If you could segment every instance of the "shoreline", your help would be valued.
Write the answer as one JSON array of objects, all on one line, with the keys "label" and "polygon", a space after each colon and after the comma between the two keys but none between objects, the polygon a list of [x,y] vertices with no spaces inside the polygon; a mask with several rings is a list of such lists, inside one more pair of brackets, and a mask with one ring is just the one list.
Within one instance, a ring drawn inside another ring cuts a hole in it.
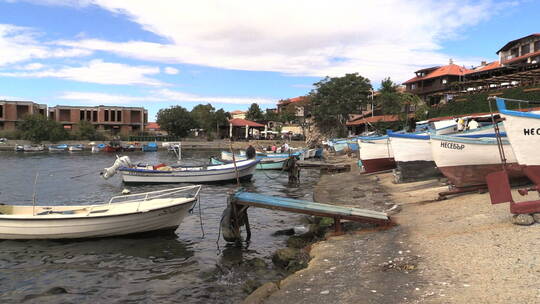
[{"label": "shoreline", "polygon": [[[386,229],[346,223],[344,235],[329,237],[310,246],[308,267],[298,271],[278,282],[265,284],[245,299],[244,303],[395,303],[511,303],[519,299],[526,303],[537,303],[540,298],[540,291],[536,286],[540,268],[537,258],[540,254],[537,243],[540,224],[521,226],[513,224],[508,204],[491,205],[488,193],[471,193],[454,196],[442,201],[437,200],[439,192],[447,190],[437,179],[395,184],[392,173],[382,173],[365,176],[352,171],[321,178],[315,189],[317,202],[347,205],[362,208],[377,208],[392,202],[398,203],[400,212],[391,216],[396,226]],[[516,189],[512,189],[514,198],[520,197]],[[367,189],[363,197],[359,190]]]},{"label": "shoreline", "polygon": [[[399,226],[379,227],[369,224],[346,222],[344,225],[345,235],[333,236],[330,231],[324,239],[308,246],[309,261],[307,267],[293,273],[276,283],[265,283],[245,299],[243,303],[325,303],[332,302],[355,303],[395,303],[405,298],[412,298],[409,288],[411,276],[415,275],[414,271],[417,258],[401,240],[404,233]],[[394,204],[375,176],[362,175],[355,164],[350,172],[322,175],[314,190],[314,202],[332,204],[383,211],[390,209]],[[365,281],[370,283],[360,285],[350,283]],[[391,289],[387,286],[390,281],[396,287]],[[352,164],[356,160],[349,158],[345,158]],[[388,264],[389,259],[394,262]]]},{"label": "shoreline", "polygon": [[[182,145],[182,149],[204,149],[208,150],[221,149],[229,150],[231,143],[229,140],[216,140],[212,141],[200,140],[189,140],[181,141]],[[259,146],[266,146],[285,142],[285,140],[252,140],[248,141],[232,141],[233,149],[245,149],[250,143],[256,147]],[[10,140],[4,144],[0,143],[0,151],[13,151],[16,145],[28,145],[32,142],[25,140]],[[55,143],[45,142],[41,143],[46,146],[51,145],[65,144],[69,145],[82,144],[89,146],[90,141],[99,144],[108,144],[110,141],[100,141],[80,140],[78,141],[62,141]],[[306,141],[286,141],[290,146],[295,148],[306,147]],[[136,141],[142,145],[154,141]],[[160,142],[158,142],[158,150],[167,150],[161,146]],[[135,141],[122,141],[124,143]]]}]

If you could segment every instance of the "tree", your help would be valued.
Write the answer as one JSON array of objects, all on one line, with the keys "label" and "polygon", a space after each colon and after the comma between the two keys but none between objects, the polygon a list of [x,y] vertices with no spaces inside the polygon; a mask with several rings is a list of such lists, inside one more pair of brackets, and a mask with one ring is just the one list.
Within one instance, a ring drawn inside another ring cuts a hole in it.
[{"label": "tree", "polygon": [[65,139],[69,137],[68,133],[64,129],[61,124],[60,124],[55,121],[47,119],[45,116],[38,114],[31,115],[26,115],[21,123],[18,128],[21,130],[23,139],[29,140],[35,143],[39,143],[43,141],[49,140],[54,142]]},{"label": "tree", "polygon": [[260,121],[264,120],[264,116],[262,111],[257,103],[252,103],[246,114],[246,119],[254,121]]},{"label": "tree", "polygon": [[279,121],[279,114],[273,109],[266,109],[264,116],[264,120],[267,121]]},{"label": "tree", "polygon": [[367,104],[367,100],[372,88],[370,81],[356,73],[348,74],[342,77],[326,78],[314,84],[315,89],[310,92],[311,104],[311,111],[315,122],[322,133],[331,136],[346,136],[346,123],[349,119],[349,115],[355,113],[360,113],[361,107]]},{"label": "tree", "polygon": [[295,105],[291,103],[286,106],[282,108],[279,114],[279,121],[283,123],[290,123],[295,121],[296,117],[296,109]]},{"label": "tree", "polygon": [[408,93],[402,93],[398,91],[398,85],[393,82],[390,78],[385,78],[381,83],[380,93],[375,100],[378,108],[386,115],[398,115],[400,121],[401,121],[404,128],[408,128],[408,123],[409,119],[408,115],[411,111],[411,109],[415,109],[415,115],[416,119],[423,119],[426,115],[427,107],[423,101],[418,96]]},{"label": "tree", "polygon": [[221,108],[222,109],[217,110],[214,115],[214,122],[216,127],[216,131],[218,135],[219,133],[219,127],[224,125],[228,125],[228,121],[231,117],[230,113],[225,111]]},{"label": "tree", "polygon": [[85,120],[81,120],[78,124],[78,132],[79,138],[89,140],[97,140],[99,136],[94,126],[89,121]]},{"label": "tree", "polygon": [[215,108],[210,104],[202,105],[204,104],[200,104],[196,106],[191,110],[191,117],[195,120],[196,126],[208,132],[214,129],[214,125]]},{"label": "tree", "polygon": [[191,113],[184,108],[180,106],[171,106],[170,108],[162,109],[158,111],[156,121],[162,129],[175,136],[184,137],[188,135],[190,130],[196,126],[196,122],[191,115]]}]

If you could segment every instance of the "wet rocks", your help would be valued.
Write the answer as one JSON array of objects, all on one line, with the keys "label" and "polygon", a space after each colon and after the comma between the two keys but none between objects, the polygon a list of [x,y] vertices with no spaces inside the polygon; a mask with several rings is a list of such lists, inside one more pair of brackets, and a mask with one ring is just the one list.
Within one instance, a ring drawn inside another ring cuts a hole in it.
[{"label": "wet rocks", "polygon": [[256,290],[256,289],[262,285],[258,280],[252,279],[247,279],[242,286],[243,291],[249,294]]},{"label": "wet rocks", "polygon": [[272,260],[274,263],[276,265],[292,272],[302,269],[306,267],[309,260],[309,255],[303,250],[295,248],[291,248],[287,247],[287,248],[278,249],[273,255]]},{"label": "wet rocks", "polygon": [[512,217],[512,223],[518,225],[526,225],[524,226],[532,225],[535,221],[535,220],[532,215],[528,214],[517,214]]},{"label": "wet rocks", "polygon": [[293,228],[291,228],[289,229],[278,230],[273,233],[272,236],[277,236],[286,235],[288,236],[296,234]]},{"label": "wet rocks", "polygon": [[251,258],[253,259],[246,260],[245,263],[248,267],[253,268],[267,268],[267,264],[263,259],[257,258]]},{"label": "wet rocks", "polygon": [[289,237],[287,241],[287,247],[301,249],[307,246],[313,242],[314,238],[315,237],[311,234],[302,234],[304,235],[293,236]]},{"label": "wet rocks", "polygon": [[263,303],[265,299],[278,290],[279,288],[277,284],[273,282],[269,282],[264,284],[258,288],[245,299],[242,303],[243,304],[254,304]]},{"label": "wet rocks", "polygon": [[532,215],[534,220],[536,221],[534,222],[540,223],[540,213],[535,213]]}]

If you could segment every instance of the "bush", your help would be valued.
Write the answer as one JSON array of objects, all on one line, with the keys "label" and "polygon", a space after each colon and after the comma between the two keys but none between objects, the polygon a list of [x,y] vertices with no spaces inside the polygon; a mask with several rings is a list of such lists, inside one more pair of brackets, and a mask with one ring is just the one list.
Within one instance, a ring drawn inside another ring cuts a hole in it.
[{"label": "bush", "polygon": [[[487,99],[490,95],[494,95],[495,91],[490,93],[485,92],[483,93],[479,93],[458,97],[446,104],[442,104],[436,107],[429,109],[428,114],[428,118],[461,115],[476,113],[489,113],[490,111],[489,104]],[[538,91],[524,92],[524,89],[536,88],[534,87],[524,87],[520,88],[514,88],[502,90],[497,92],[497,96],[515,99],[526,100],[540,100],[540,90]],[[516,109],[520,107],[519,102],[508,102],[506,106],[510,109]],[[522,109],[523,108],[533,107],[537,105],[521,104]],[[495,113],[498,111],[494,102],[492,102],[492,109]]]}]

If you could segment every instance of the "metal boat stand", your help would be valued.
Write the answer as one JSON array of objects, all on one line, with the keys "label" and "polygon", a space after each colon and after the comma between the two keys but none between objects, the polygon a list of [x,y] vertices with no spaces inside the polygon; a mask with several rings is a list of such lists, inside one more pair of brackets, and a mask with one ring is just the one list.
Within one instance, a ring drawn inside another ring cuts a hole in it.
[{"label": "metal boat stand", "polygon": [[487,192],[488,188],[487,185],[477,185],[479,186],[459,187],[454,187],[447,191],[445,191],[438,193],[438,197],[437,199],[438,201],[447,199],[447,196],[461,194],[474,192],[483,193]]}]

